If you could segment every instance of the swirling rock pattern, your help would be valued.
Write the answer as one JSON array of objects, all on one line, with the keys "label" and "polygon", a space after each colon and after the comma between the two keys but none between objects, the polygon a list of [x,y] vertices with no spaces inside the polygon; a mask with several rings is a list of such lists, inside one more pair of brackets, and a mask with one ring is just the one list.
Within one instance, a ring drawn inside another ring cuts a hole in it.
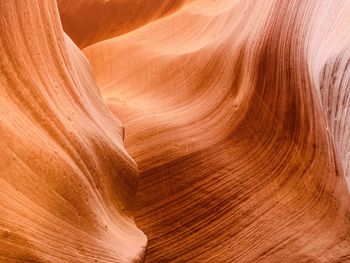
[{"label": "swirling rock pattern", "polygon": [[[350,208],[349,204],[350,166],[350,5],[348,0],[244,0],[142,1],[96,0],[86,1],[58,0],[62,26],[55,1],[28,0],[16,1],[0,0],[0,62],[1,122],[0,261],[7,262],[139,262],[233,262],[350,262]],[[63,28],[82,51],[63,33]]]},{"label": "swirling rock pattern", "polygon": [[0,198],[0,262],[133,262],[142,260],[147,238],[135,225],[129,211],[135,195],[138,174],[136,164],[127,153],[123,145],[123,127],[107,108],[102,100],[87,62],[81,52],[63,32],[56,3],[52,1],[31,0],[15,1],[0,1],[0,73],[1,111]]}]

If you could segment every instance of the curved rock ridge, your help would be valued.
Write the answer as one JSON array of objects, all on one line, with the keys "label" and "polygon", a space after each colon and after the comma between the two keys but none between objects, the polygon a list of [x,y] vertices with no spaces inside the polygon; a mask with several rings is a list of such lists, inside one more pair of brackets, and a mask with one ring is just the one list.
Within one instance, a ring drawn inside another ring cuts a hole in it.
[{"label": "curved rock ridge", "polygon": [[90,68],[83,54],[63,32],[57,6],[55,1],[27,0],[16,1],[0,0],[0,167],[0,262],[138,262],[142,260],[146,244],[146,236],[136,227],[130,212],[136,192],[138,173],[136,164],[126,151],[123,142],[123,128],[120,122],[106,107],[101,97]]},{"label": "curved rock ridge", "polygon": [[88,0],[57,0],[61,17],[64,22],[64,29],[77,45],[82,48],[97,42],[126,33],[147,23],[174,12],[186,3],[193,0]]},{"label": "curved rock ridge", "polygon": [[349,115],[349,88],[350,6],[348,1],[294,0],[271,1],[221,0],[203,0],[190,3],[175,13],[123,35],[94,44],[83,50],[91,64],[105,100],[109,107],[122,121],[126,128],[125,142],[127,148],[138,164],[140,172],[140,178],[135,211],[137,223],[149,239],[146,262],[350,262],[349,192],[345,179],[349,176]]}]

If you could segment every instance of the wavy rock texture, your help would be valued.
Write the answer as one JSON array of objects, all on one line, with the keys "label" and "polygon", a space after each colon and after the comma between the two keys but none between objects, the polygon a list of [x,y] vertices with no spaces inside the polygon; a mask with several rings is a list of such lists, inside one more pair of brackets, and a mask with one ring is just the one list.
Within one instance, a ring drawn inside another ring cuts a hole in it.
[{"label": "wavy rock texture", "polygon": [[63,32],[56,3],[52,1],[31,0],[15,1],[2,0],[0,4],[0,95],[1,122],[0,186],[0,262],[133,262],[142,260],[147,238],[135,225],[129,211],[136,189],[138,174],[136,164],[127,153],[123,145],[123,129],[120,123],[107,108],[101,98],[87,62],[81,52]]},{"label": "wavy rock texture", "polygon": [[175,14],[147,25],[127,34],[87,47],[84,51],[91,63],[107,104],[126,126],[126,146],[139,165],[140,175],[136,212],[136,222],[149,238],[146,261],[155,262],[350,262],[349,223],[349,197],[345,179],[349,174],[349,16],[349,3],[345,1],[203,1],[190,3]]},{"label": "wavy rock texture", "polygon": [[[146,1],[58,0],[63,27],[83,52],[64,34],[55,1],[28,0],[16,1],[0,0],[0,63],[1,121],[0,262],[142,262],[147,238],[135,225],[132,216],[148,239],[145,262],[350,262],[350,215],[349,210],[350,158],[350,5],[348,0],[294,0],[266,1],[244,0]],[[136,161],[140,175],[135,164],[124,148]]]}]

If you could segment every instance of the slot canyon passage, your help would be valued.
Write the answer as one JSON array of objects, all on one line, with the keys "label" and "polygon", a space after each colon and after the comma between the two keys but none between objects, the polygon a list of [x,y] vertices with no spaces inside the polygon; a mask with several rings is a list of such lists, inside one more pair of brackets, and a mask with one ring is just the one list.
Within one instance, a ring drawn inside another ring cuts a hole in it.
[{"label": "slot canyon passage", "polygon": [[342,263],[350,260],[350,0],[0,0],[0,263],[25,262],[91,262],[96,263],[125,262],[291,262]]}]

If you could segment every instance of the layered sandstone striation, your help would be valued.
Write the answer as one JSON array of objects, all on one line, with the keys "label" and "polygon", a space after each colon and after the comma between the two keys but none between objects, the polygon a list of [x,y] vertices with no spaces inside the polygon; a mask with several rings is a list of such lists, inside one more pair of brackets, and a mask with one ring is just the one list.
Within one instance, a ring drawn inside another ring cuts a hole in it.
[{"label": "layered sandstone striation", "polygon": [[146,262],[344,262],[350,261],[349,226],[349,195],[346,183],[349,160],[349,42],[349,5],[347,1],[289,1],[203,1],[190,3],[174,14],[121,36],[92,45],[83,50],[92,66],[106,103],[126,126],[126,146],[139,165],[140,177],[136,210],[136,222],[149,238]]},{"label": "layered sandstone striation", "polygon": [[52,1],[31,0],[15,1],[0,1],[0,112],[0,167],[0,262],[136,262],[142,259],[147,241],[145,236],[135,225],[130,213],[136,190],[138,173],[136,164],[126,151],[123,144],[123,128],[120,122],[107,108],[101,97],[87,61],[78,48],[63,32],[56,3]]},{"label": "layered sandstone striation", "polygon": [[144,1],[100,0],[14,1],[0,0],[0,117],[1,121],[0,174],[0,262],[141,262],[273,262],[350,262],[350,210],[350,5],[348,0],[292,0],[270,1],[240,0]]}]

